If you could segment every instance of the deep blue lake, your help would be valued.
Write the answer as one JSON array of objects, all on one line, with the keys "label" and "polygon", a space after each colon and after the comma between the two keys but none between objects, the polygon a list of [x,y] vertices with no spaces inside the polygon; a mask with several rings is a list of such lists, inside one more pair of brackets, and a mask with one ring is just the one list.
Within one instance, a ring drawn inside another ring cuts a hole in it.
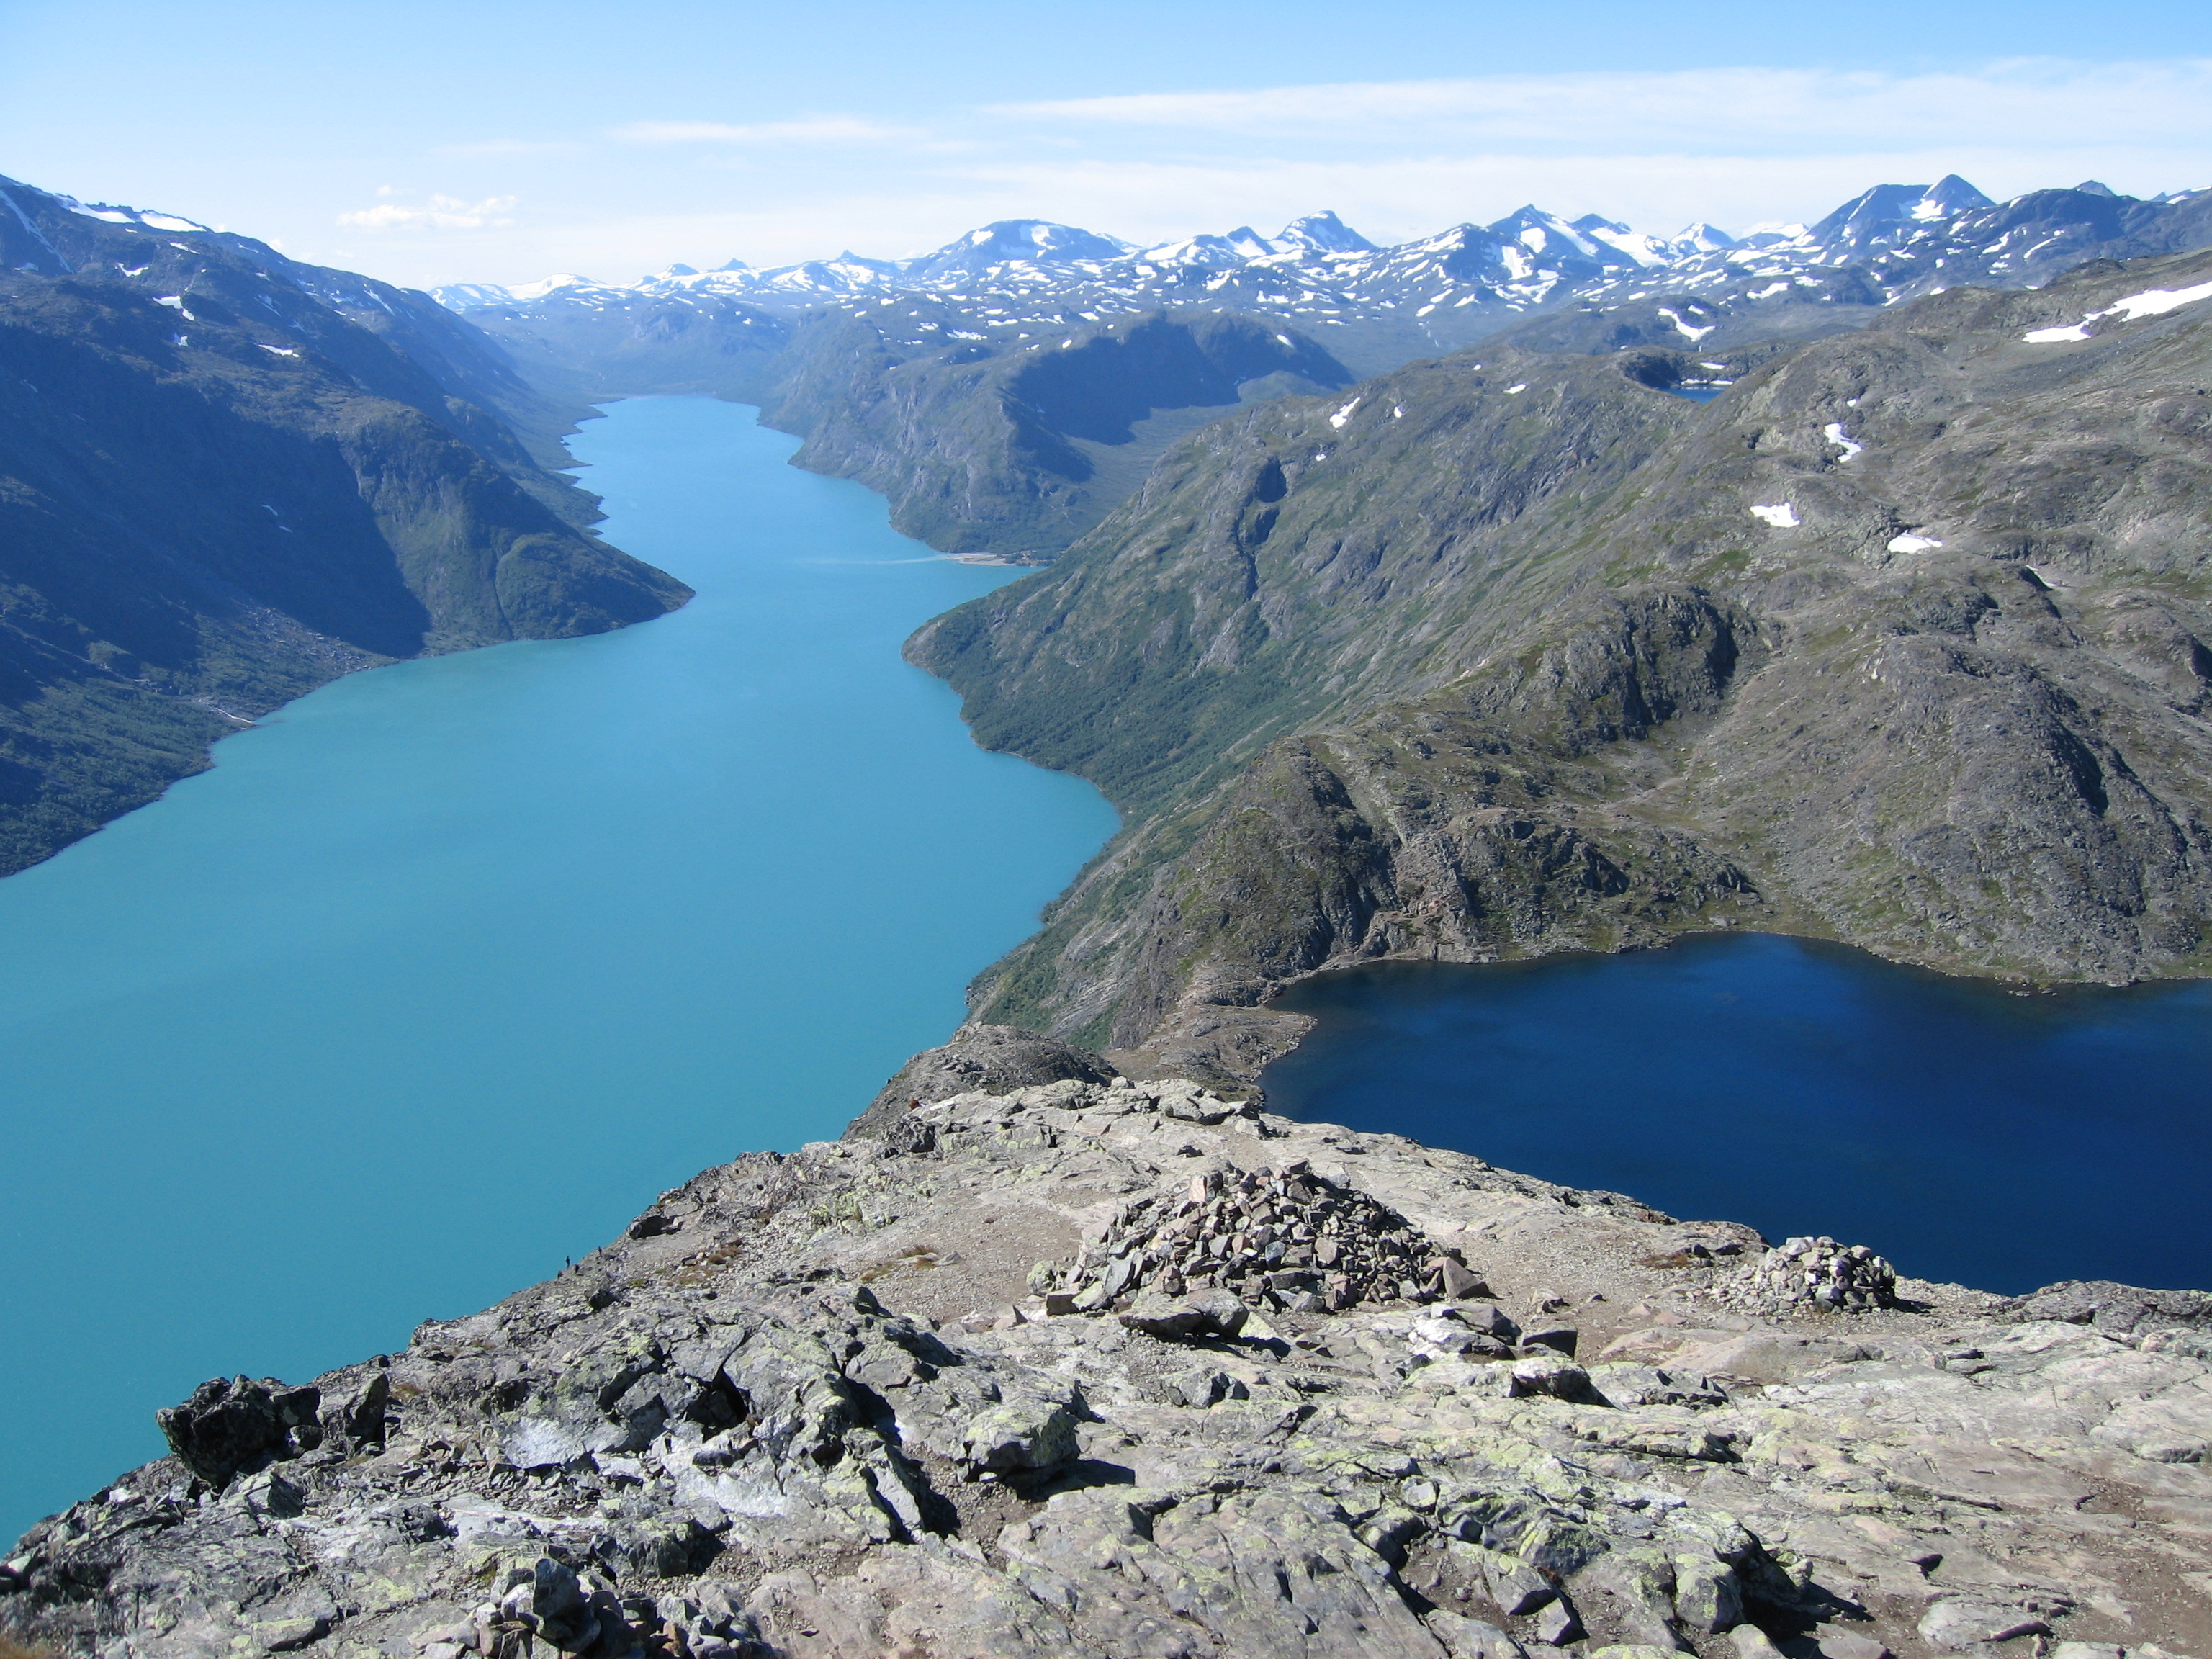
[{"label": "deep blue lake", "polygon": [[975,748],[948,689],[899,660],[900,642],[921,622],[1017,574],[949,562],[890,530],[879,496],[786,465],[797,441],[757,427],[751,410],[699,398],[621,402],[572,441],[609,514],[607,537],[699,590],[682,612],[596,638],[508,645],[346,678],[218,745],[216,769],[0,886],[0,1541],[162,1449],[151,1414],[211,1375],[243,1370],[293,1379],[404,1345],[417,1321],[476,1310],[608,1239],[662,1190],[741,1152],[835,1136],[909,1052],[943,1040],[963,1017],[965,981],[1034,928],[1038,911],[1114,830],[1115,815],[1089,785]]},{"label": "deep blue lake", "polygon": [[1411,1136],[1565,1184],[1625,1192],[1680,1218],[1747,1221],[1771,1238],[1817,1233],[1874,1246],[1908,1274],[2014,1294],[2069,1277],[2212,1290],[2212,984],[2202,982],[2020,996],[1993,984],[1898,967],[1847,947],[1775,936],[1714,934],[1688,939],[1665,951],[1485,965],[1379,963],[1296,985],[1273,1006],[1318,1018],[1316,1032],[1264,1077],[1273,1109],[1297,1116]]}]

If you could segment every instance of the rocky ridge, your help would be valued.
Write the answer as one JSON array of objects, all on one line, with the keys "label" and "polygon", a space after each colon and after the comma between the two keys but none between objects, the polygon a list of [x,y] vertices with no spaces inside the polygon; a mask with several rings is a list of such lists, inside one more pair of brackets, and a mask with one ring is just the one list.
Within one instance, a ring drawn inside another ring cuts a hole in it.
[{"label": "rocky ridge", "polygon": [[[1856,1312],[1716,1298],[1770,1256],[1748,1228],[1674,1220],[1618,1194],[1570,1190],[1395,1138],[1292,1121],[1184,1082],[1115,1079],[1066,1079],[943,1097],[788,1157],[751,1153],[675,1189],[576,1268],[470,1318],[425,1323],[404,1350],[298,1386],[211,1382],[164,1419],[175,1450],[31,1531],[0,1566],[0,1632],[80,1654],[415,1656],[847,1655],[1331,1655],[1852,1659],[2202,1653],[2212,1634],[2212,1505],[2202,1468],[2212,1428],[2212,1354],[2202,1297],[2075,1285],[2010,1301],[1907,1278]],[[1318,1309],[1284,1264],[1332,1237],[1408,1262]],[[1070,1295],[1102,1263],[1140,1261],[1168,1242],[1174,1274],[1127,1267],[1112,1291]]]}]

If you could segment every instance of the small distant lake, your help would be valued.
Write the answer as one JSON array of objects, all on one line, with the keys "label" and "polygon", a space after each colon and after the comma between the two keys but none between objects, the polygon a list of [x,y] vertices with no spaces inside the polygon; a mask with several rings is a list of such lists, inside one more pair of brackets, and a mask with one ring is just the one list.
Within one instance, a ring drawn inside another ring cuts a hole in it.
[{"label": "small distant lake", "polygon": [[1665,389],[1673,395],[1694,402],[1705,403],[1712,401],[1729,388],[1725,385],[1695,385],[1678,384]]},{"label": "small distant lake", "polygon": [[1318,1018],[1313,1035],[1265,1074],[1272,1107],[1296,1117],[1411,1136],[1564,1184],[1624,1192],[1679,1217],[1747,1221],[1770,1237],[1822,1233],[1875,1247],[1909,1274],[2014,1294],[2063,1279],[2108,1279],[2152,1287],[2212,1288],[2212,982],[2029,994],[1896,965],[1846,947],[1773,935],[1725,934],[1690,938],[1665,951],[1481,965],[1380,963],[1296,985],[1273,1006]]}]

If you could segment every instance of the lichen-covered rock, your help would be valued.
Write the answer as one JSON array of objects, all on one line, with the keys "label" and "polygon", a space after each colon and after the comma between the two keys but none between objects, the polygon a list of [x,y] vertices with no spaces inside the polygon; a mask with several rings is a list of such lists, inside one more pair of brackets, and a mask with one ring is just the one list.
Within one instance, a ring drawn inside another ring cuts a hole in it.
[{"label": "lichen-covered rock", "polygon": [[[655,1215],[572,1270],[470,1318],[425,1323],[404,1351],[295,1389],[234,1381],[199,1392],[177,1431],[222,1485],[167,1456],[33,1528],[0,1565],[0,1632],[62,1655],[101,1659],[243,1659],[277,1651],[342,1659],[872,1659],[897,1652],[1073,1658],[1367,1654],[1510,1659],[1626,1649],[1778,1659],[1760,1629],[1816,1632],[1826,1659],[1966,1652],[2002,1659],[2040,1630],[2158,1659],[2212,1651],[2212,1615],[2147,1587],[2212,1569],[2197,1521],[2212,1432],[2212,1352],[2185,1319],[2025,1318],[1977,1292],[1916,1284],[1911,1305],[1864,1308],[1844,1327],[1813,1303],[1717,1302],[1705,1291],[1734,1265],[1686,1246],[1717,1231],[1401,1141],[1227,1106],[1200,1087],[1066,1079],[924,1103],[895,1134],[738,1159],[659,1198]],[[1139,1290],[1119,1316],[1028,1290],[1032,1269],[1114,1240],[1188,1261],[1189,1218],[1233,1214],[1249,1243],[1358,1242],[1431,1265],[1479,1256],[1486,1297],[1447,1300],[1442,1272],[1402,1295],[1310,1310],[1254,1286]],[[1538,1340],[1571,1328],[1577,1355]]]}]

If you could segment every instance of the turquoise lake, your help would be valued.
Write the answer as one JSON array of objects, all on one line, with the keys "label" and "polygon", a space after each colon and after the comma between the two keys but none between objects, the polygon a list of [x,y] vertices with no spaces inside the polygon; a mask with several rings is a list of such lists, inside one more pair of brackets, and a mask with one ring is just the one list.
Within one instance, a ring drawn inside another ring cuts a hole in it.
[{"label": "turquoise lake", "polygon": [[8,1152],[0,1181],[0,1415],[13,1425],[0,1458],[0,1541],[163,1449],[151,1414],[210,1376],[240,1371],[295,1379],[404,1344],[420,1319],[475,1310],[609,1239],[660,1191],[743,1151],[834,1137],[908,1053],[942,1040],[962,1018],[966,981],[1035,927],[1038,911],[1114,830],[1115,815],[1090,785],[975,748],[949,691],[897,656],[915,626],[1018,573],[956,564],[891,532],[879,496],[786,465],[797,441],[757,426],[751,410],[701,398],[614,404],[571,441],[608,511],[607,538],[699,590],[684,611],[611,635],[499,647],[349,676],[218,745],[216,768],[0,887],[0,1114]]}]

